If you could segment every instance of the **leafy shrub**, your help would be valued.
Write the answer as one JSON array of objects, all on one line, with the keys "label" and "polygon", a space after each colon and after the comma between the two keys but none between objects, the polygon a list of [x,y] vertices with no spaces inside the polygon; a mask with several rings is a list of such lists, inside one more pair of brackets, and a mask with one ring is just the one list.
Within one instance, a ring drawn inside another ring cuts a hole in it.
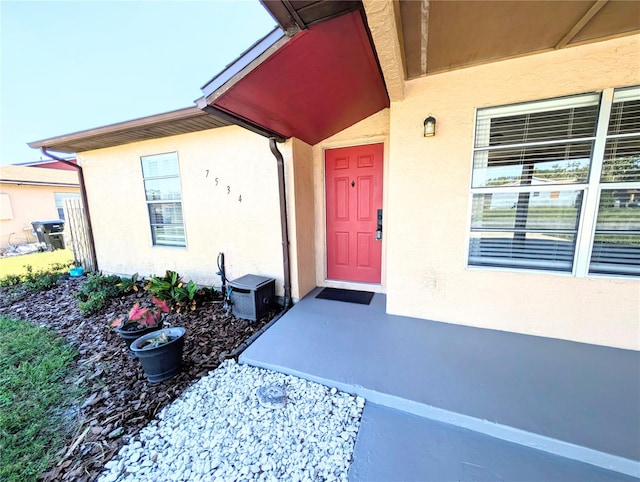
[{"label": "leafy shrub", "polygon": [[103,307],[105,303],[108,298],[104,292],[97,292],[89,297],[86,301],[78,301],[78,308],[83,314],[88,315],[95,313]]},{"label": "leafy shrub", "polygon": [[48,272],[40,275],[36,277],[32,280],[27,281],[26,285],[29,290],[33,292],[37,292],[46,290],[50,289],[54,287],[61,276],[61,273],[52,273]]},{"label": "leafy shrub", "polygon": [[35,292],[50,289],[55,285],[64,272],[65,273],[71,265],[71,263],[53,263],[47,269],[34,270],[31,265],[25,265],[26,272],[21,275],[14,274],[8,275],[0,279],[0,287],[6,287],[15,286],[24,283],[30,291]]},{"label": "leafy shrub", "polygon": [[23,282],[23,277],[19,275],[11,274],[13,275],[8,275],[0,279],[0,287],[5,287],[14,286],[19,284]]},{"label": "leafy shrub", "polygon": [[138,287],[138,273],[136,273],[130,277],[132,278],[121,277],[121,281],[117,286],[119,287],[121,294],[127,294],[131,292],[137,292],[139,288]]},{"label": "leafy shrub", "polygon": [[107,299],[120,296],[122,292],[120,286],[122,280],[119,276],[113,275],[105,276],[100,273],[89,274],[87,279],[80,288],[74,295],[78,302],[78,307],[82,313],[89,315],[99,311],[104,305]]},{"label": "leafy shrub", "polygon": [[151,276],[147,284],[146,289],[151,292],[154,297],[162,300],[169,301],[178,313],[183,309],[195,310],[197,303],[214,296],[216,291],[208,288],[199,288],[197,284],[192,281],[184,283],[180,275],[176,272],[167,270],[164,277]]},{"label": "leafy shrub", "polygon": [[167,301],[174,301],[174,295],[175,289],[182,286],[182,280],[180,275],[176,272],[167,270],[164,277],[151,276],[148,282],[146,289],[151,292],[153,296],[159,299]]},{"label": "leafy shrub", "polygon": [[196,303],[196,297],[198,293],[198,287],[193,281],[189,281],[186,285],[179,286],[174,289],[173,295],[173,299],[176,304],[179,308],[185,307],[195,311]]}]

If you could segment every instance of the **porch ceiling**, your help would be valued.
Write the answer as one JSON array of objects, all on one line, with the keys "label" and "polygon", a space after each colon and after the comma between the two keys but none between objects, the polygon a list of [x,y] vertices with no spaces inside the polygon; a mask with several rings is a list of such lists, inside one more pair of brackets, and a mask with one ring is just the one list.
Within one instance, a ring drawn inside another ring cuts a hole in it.
[{"label": "porch ceiling", "polygon": [[[377,56],[371,40],[368,21],[364,13],[363,2],[368,12],[380,9],[380,0],[260,0],[285,33],[276,30],[263,39],[202,88],[204,97],[198,101],[198,106],[214,114],[224,114],[260,134],[282,138],[295,136],[310,144],[314,144],[388,106],[390,98],[401,101],[402,93],[393,85],[385,86]],[[396,70],[391,72],[383,65],[387,81],[394,82],[439,72],[640,32],[640,2],[621,0],[499,0],[388,0],[395,21],[378,23],[372,28],[374,41],[396,35],[400,53]]]},{"label": "porch ceiling", "polygon": [[591,42],[640,31],[640,2],[623,0],[571,1],[518,1],[399,0],[401,25],[402,45],[404,49],[406,76],[412,78],[432,73],[553,49]]},{"label": "porch ceiling", "polygon": [[[244,58],[230,65],[228,70],[235,69],[239,63],[245,66],[233,75],[220,74],[202,89],[205,96],[199,103],[240,118],[250,124],[259,126],[280,137],[296,137],[312,145],[379,111],[390,104],[381,73],[361,10],[352,11],[354,2],[334,2],[345,8],[347,13],[339,10],[332,12],[320,9],[314,11],[322,18],[316,22],[311,15],[301,24],[306,28],[294,36],[275,38],[269,46],[257,44],[255,49],[244,54]],[[219,83],[221,78],[227,79],[224,84]]]}]

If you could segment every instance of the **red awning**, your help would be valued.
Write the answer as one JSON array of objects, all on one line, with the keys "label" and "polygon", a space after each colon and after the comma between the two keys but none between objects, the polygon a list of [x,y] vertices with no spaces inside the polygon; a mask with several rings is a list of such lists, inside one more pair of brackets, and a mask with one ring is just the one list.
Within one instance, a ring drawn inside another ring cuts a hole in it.
[{"label": "red awning", "polygon": [[[233,75],[223,85],[212,88],[212,82],[204,87],[206,104],[283,137],[296,137],[312,145],[352,125],[389,106],[389,101],[380,69],[361,12],[355,11],[311,26],[286,41],[273,41],[273,52],[263,58],[257,66],[252,65]],[[239,59],[248,67],[254,59]],[[249,50],[244,56],[256,55]],[[262,47],[262,53],[269,50]],[[228,68],[238,64],[238,60]]]}]

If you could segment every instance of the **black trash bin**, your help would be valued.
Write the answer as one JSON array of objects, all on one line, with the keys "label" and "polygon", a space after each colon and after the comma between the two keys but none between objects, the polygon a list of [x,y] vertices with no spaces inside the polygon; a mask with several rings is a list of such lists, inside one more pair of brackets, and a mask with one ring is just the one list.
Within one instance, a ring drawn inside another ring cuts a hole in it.
[{"label": "black trash bin", "polygon": [[65,247],[63,236],[64,224],[64,220],[56,219],[58,220],[42,221],[35,221],[31,223],[33,228],[36,233],[39,242],[46,244],[48,249],[52,250],[59,249],[64,249]]}]

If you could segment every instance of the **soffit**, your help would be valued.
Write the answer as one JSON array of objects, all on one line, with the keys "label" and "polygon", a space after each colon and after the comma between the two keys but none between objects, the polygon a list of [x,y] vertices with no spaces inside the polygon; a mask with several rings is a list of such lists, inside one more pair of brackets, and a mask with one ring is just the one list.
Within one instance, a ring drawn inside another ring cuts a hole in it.
[{"label": "soffit", "polygon": [[[270,47],[263,46],[260,50],[246,54],[245,68],[223,85],[204,85],[204,104],[263,128],[279,137],[296,137],[312,145],[354,124],[388,106],[389,101],[363,14],[357,10],[308,25],[293,37],[278,40]],[[226,77],[222,73],[213,79]],[[264,2],[269,9],[270,2]]]},{"label": "soffit", "polygon": [[361,4],[360,0],[261,0],[261,2],[284,31],[290,36],[312,25],[361,8]]},{"label": "soffit", "polygon": [[52,151],[72,153],[106,148],[136,142],[195,132],[232,125],[232,123],[206,113],[195,107],[187,108],[110,125],[28,143],[31,148],[45,148]]},{"label": "soffit", "polygon": [[414,78],[423,75],[557,48],[561,48],[611,37],[634,33],[640,30],[640,2],[619,0],[577,1],[516,1],[400,0],[400,13],[407,78]]}]

